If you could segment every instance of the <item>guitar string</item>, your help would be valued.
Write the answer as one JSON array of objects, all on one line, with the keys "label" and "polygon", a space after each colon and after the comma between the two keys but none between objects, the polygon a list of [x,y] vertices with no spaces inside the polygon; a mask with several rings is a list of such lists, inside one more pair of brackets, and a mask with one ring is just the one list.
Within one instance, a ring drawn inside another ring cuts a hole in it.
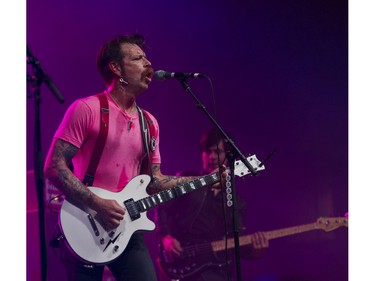
[{"label": "guitar string", "polygon": [[183,251],[181,255],[181,258],[201,257],[214,252],[210,243],[202,243],[200,244],[187,246],[183,248]]}]

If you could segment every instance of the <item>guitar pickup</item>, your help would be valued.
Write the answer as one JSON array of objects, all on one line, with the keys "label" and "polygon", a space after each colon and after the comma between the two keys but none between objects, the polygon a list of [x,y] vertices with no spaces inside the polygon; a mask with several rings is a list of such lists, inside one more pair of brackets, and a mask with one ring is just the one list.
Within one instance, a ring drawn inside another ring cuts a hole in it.
[{"label": "guitar pickup", "polygon": [[129,199],[125,201],[124,200],[124,204],[132,221],[133,221],[140,218],[141,217],[140,212],[139,212],[133,199]]},{"label": "guitar pickup", "polygon": [[91,226],[96,236],[99,236],[99,231],[96,225],[95,221],[92,216],[93,215],[89,214],[87,216]]}]

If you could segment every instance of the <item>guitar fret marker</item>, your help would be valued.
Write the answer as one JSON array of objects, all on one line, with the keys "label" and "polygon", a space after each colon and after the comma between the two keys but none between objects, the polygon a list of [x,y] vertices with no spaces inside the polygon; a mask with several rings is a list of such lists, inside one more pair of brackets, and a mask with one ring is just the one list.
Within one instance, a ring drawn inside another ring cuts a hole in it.
[{"label": "guitar fret marker", "polygon": [[171,190],[167,190],[168,198],[169,200],[174,198],[173,195],[172,191]]},{"label": "guitar fret marker", "polygon": [[140,200],[144,203],[145,208],[145,212],[146,211],[150,209],[150,205],[148,200],[146,199],[148,198],[144,198]]},{"label": "guitar fret marker", "polygon": [[147,208],[143,200],[140,201],[145,211],[146,209],[147,211]]},{"label": "guitar fret marker", "polygon": [[162,202],[166,202],[167,200],[165,191],[164,191],[160,193],[162,200]]},{"label": "guitar fret marker", "polygon": [[150,197],[146,197],[148,198],[145,198],[145,200],[148,206],[148,209],[150,209],[153,205],[150,199]]},{"label": "guitar fret marker", "polygon": [[159,193],[156,195],[159,200],[160,203],[163,202],[161,195]]},{"label": "guitar fret marker", "polygon": [[150,197],[150,198],[154,206],[158,204],[158,203],[155,197],[153,196]]}]

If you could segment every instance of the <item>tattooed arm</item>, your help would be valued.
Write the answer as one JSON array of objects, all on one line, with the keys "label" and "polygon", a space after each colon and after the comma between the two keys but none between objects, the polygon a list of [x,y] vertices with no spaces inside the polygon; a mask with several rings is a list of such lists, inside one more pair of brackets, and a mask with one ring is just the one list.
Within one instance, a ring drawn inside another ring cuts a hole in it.
[{"label": "tattooed arm", "polygon": [[198,177],[198,176],[194,177],[194,176],[187,177],[173,176],[167,176],[162,174],[160,170],[160,164],[152,164],[152,171],[154,178],[154,182],[148,187],[147,191],[150,193],[154,193],[180,185],[193,180],[194,179]]},{"label": "tattooed arm", "polygon": [[[160,168],[160,164],[152,164],[152,172],[154,177],[154,181],[147,189],[148,192],[152,194],[157,192],[177,186],[193,180],[200,177],[201,176],[167,176],[162,174]],[[221,178],[222,182],[225,182],[226,173],[223,171],[221,175]],[[214,188],[220,188],[220,182],[218,182],[211,186]],[[217,168],[214,172],[218,171],[218,169]],[[225,166],[223,166],[224,168],[225,170]]]},{"label": "tattooed arm", "polygon": [[52,144],[45,163],[45,175],[63,194],[73,202],[77,204],[86,206],[96,211],[101,217],[108,228],[119,226],[120,221],[123,217],[125,210],[114,200],[108,200],[100,198],[90,191],[72,172],[68,167],[68,163],[71,163],[71,161],[78,151],[78,148],[71,144],[60,139],[55,139]]}]

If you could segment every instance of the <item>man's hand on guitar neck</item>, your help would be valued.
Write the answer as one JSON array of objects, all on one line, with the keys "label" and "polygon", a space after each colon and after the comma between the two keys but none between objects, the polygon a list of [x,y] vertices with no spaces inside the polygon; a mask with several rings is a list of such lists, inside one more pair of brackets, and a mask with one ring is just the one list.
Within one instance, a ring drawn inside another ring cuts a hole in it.
[{"label": "man's hand on guitar neck", "polygon": [[251,244],[252,250],[250,254],[252,258],[255,258],[260,256],[263,255],[265,248],[266,250],[269,246],[269,241],[266,236],[264,232],[255,232],[255,233],[251,235],[252,242]]},{"label": "man's hand on guitar neck", "polygon": [[220,190],[221,188],[221,184],[222,182],[224,187],[227,179],[227,175],[231,176],[226,172],[226,166],[222,164],[220,168],[216,168],[212,173],[215,173],[220,171],[221,179],[222,180],[212,185],[211,187],[215,189]]},{"label": "man's hand on guitar neck", "polygon": [[179,241],[173,237],[169,235],[165,235],[167,236],[163,237],[162,242],[163,249],[167,252],[169,256],[173,257],[177,257],[180,256],[183,250],[181,245]]},{"label": "man's hand on guitar neck", "polygon": [[256,233],[252,234],[252,244],[254,249],[261,249],[268,248],[269,246],[269,241],[266,236],[264,232],[254,232]]}]

